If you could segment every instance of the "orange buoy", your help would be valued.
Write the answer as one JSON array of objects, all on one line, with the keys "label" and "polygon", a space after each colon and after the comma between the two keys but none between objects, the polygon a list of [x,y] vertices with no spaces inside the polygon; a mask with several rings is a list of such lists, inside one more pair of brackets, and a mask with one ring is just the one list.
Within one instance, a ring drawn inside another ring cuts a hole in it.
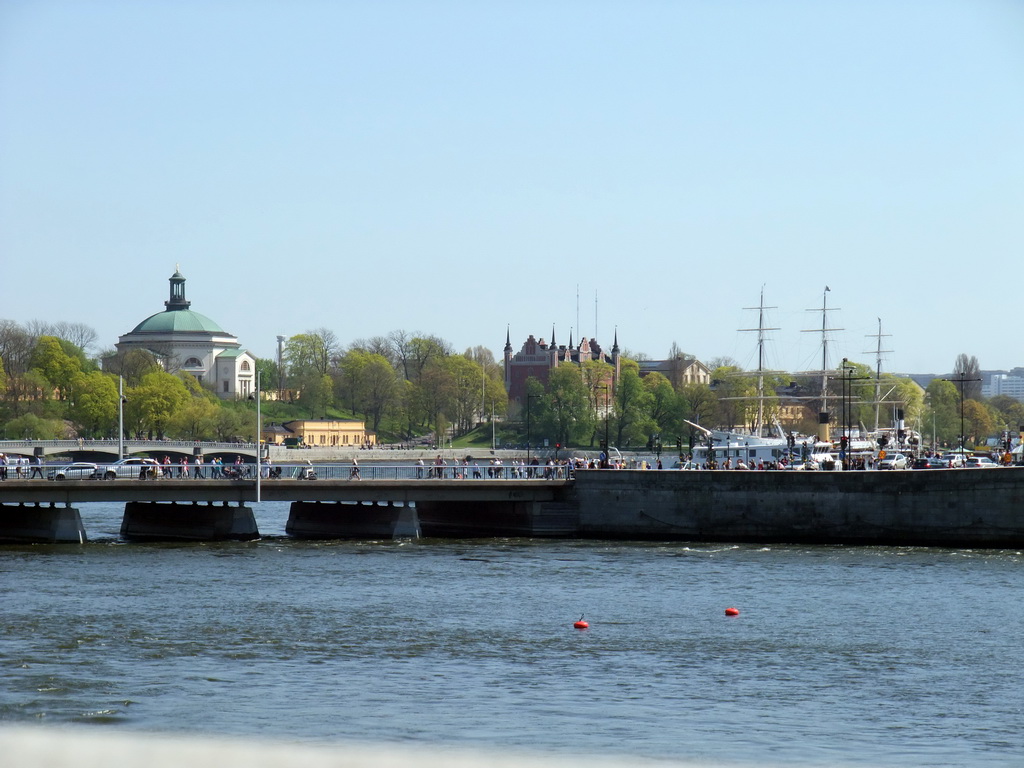
[{"label": "orange buoy", "polygon": [[574,628],[579,629],[585,629],[589,628],[589,622],[584,621],[584,617],[582,614],[580,620],[574,622]]},{"label": "orange buoy", "polygon": [[738,616],[740,612],[737,608],[733,607],[725,608],[725,615],[730,616]]}]

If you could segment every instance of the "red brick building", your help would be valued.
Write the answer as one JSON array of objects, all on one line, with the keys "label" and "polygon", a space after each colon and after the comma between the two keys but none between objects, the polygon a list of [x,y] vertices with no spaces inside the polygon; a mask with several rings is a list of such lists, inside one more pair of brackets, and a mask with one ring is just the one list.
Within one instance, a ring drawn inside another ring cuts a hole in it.
[{"label": "red brick building", "polygon": [[518,353],[513,354],[513,349],[508,332],[504,349],[505,385],[510,399],[522,403],[526,394],[526,381],[531,377],[535,378],[546,386],[550,371],[560,365],[579,364],[587,360],[601,360],[613,366],[613,379],[611,383],[613,390],[618,381],[620,373],[620,354],[616,332],[610,355],[604,352],[600,345],[593,339],[582,338],[577,346],[573,346],[571,335],[568,345],[556,345],[554,329],[552,329],[551,342],[547,342],[542,338],[538,341],[531,333]]}]

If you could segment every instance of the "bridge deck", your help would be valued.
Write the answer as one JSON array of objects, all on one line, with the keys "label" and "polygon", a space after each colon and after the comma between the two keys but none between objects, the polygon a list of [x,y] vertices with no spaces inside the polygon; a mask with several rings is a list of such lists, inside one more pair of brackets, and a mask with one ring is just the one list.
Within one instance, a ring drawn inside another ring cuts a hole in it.
[{"label": "bridge deck", "polygon": [[[326,480],[263,479],[260,484],[261,501],[313,501],[384,502],[451,501],[550,501],[574,481],[565,479],[443,479],[403,480],[399,479]],[[90,480],[51,481],[43,480],[17,480],[0,483],[0,504],[48,504],[71,505],[78,503],[144,501],[157,502],[198,502],[253,503],[257,498],[256,480],[183,479],[150,480],[119,479],[112,481]]]}]

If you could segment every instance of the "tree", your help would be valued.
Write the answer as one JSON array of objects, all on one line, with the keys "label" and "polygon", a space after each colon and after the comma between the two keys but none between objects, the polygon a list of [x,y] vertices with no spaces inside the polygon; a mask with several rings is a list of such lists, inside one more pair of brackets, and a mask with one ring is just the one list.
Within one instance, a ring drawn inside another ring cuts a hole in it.
[{"label": "tree", "polygon": [[364,397],[362,411],[371,428],[375,432],[379,431],[381,423],[387,411],[393,407],[397,400],[398,384],[395,370],[389,360],[383,355],[376,353],[371,353],[363,371],[364,377],[363,391]]},{"label": "tree", "polygon": [[118,411],[118,390],[116,380],[111,376],[98,371],[92,371],[86,374],[80,374],[73,385],[73,404],[70,415],[80,435],[95,437],[104,437],[116,434]]},{"label": "tree", "polygon": [[957,380],[962,380],[962,395],[964,399],[981,400],[981,384],[980,367],[977,357],[961,353],[956,357],[952,379]]},{"label": "tree", "polygon": [[380,354],[368,352],[361,348],[350,348],[338,362],[338,366],[335,376],[335,394],[339,401],[346,404],[352,413],[362,413],[374,431],[378,430],[385,411],[394,403],[397,389],[396,373],[388,360]]},{"label": "tree", "polygon": [[990,399],[989,404],[997,410],[1006,429],[1008,429],[1012,432],[1020,431],[1022,426],[1024,426],[1024,403],[1018,401],[1011,397],[1004,395],[999,395]]},{"label": "tree", "polygon": [[278,392],[282,382],[280,376],[281,372],[276,360],[268,358],[260,358],[255,361],[256,370],[259,378],[261,392]]},{"label": "tree", "polygon": [[756,411],[756,399],[757,393],[756,378],[733,366],[718,366],[713,373],[713,379],[718,383],[715,392],[718,402],[718,422],[723,428],[732,430],[739,426],[749,424],[751,405]]},{"label": "tree", "polygon": [[680,406],[686,420],[709,427],[717,408],[717,397],[708,384],[693,382],[683,386],[680,393],[681,397]]},{"label": "tree", "polygon": [[70,343],[85,353],[96,342],[97,336],[97,332],[91,327],[85,324],[62,321],[54,324],[51,329],[51,334]]},{"label": "tree", "polygon": [[308,410],[310,419],[325,418],[332,401],[333,380],[328,374],[321,375],[309,375],[303,385],[300,397],[300,403]]},{"label": "tree", "polygon": [[679,433],[680,424],[676,407],[678,402],[675,391],[669,379],[657,372],[652,372],[642,379],[642,383],[651,396],[649,416],[656,423],[658,432],[670,432],[674,434]]},{"label": "tree", "polygon": [[216,439],[220,441],[229,441],[242,436],[244,431],[243,420],[238,411],[233,408],[223,407],[222,405],[218,410],[216,418],[213,426]]},{"label": "tree", "polygon": [[160,439],[164,437],[168,427],[178,411],[190,399],[190,394],[181,380],[176,376],[161,371],[146,374],[138,387],[131,388],[128,392],[125,412],[126,418],[134,422],[139,432],[148,432]]},{"label": "tree", "polygon": [[986,438],[995,434],[997,430],[996,424],[998,423],[994,417],[991,408],[975,400],[967,400],[964,404],[965,433],[969,438],[966,444],[971,445],[981,444]]},{"label": "tree", "polygon": [[935,378],[927,387],[925,398],[927,405],[924,418],[925,431],[930,425],[937,441],[956,444],[956,438],[960,431],[959,393],[956,386],[951,382]]},{"label": "tree", "polygon": [[34,440],[53,440],[65,437],[63,426],[59,421],[41,418],[34,414],[28,413],[10,420],[4,426],[4,435],[11,438],[19,438]]},{"label": "tree", "polygon": [[30,365],[41,373],[46,379],[58,392],[59,399],[63,400],[67,399],[74,381],[81,373],[81,364],[79,359],[68,354],[62,346],[59,339],[53,336],[40,336],[32,355]]},{"label": "tree", "polygon": [[218,417],[221,409],[207,398],[193,396],[175,413],[172,419],[172,427],[177,436],[184,439],[196,441],[209,438],[217,433]]},{"label": "tree", "polygon": [[135,387],[140,385],[144,376],[150,373],[159,372],[163,370],[155,355],[147,350],[139,349],[132,349],[122,353],[115,353],[112,357],[104,359],[107,370],[124,378],[125,385],[129,387]]},{"label": "tree", "polygon": [[298,381],[305,383],[311,376],[318,375],[323,376],[329,373],[340,350],[340,346],[334,333],[327,329],[322,328],[293,336],[287,342],[284,353],[284,359],[287,365],[289,375]]},{"label": "tree", "polygon": [[547,393],[542,399],[543,405],[540,422],[548,436],[554,438],[554,442],[563,444],[578,443],[585,436],[593,432],[595,421],[595,413],[591,406],[591,393],[583,379],[581,368],[573,365],[557,366],[550,372],[547,387]]},{"label": "tree", "polygon": [[621,367],[621,373],[615,392],[616,418],[616,439],[619,446],[646,442],[650,435],[646,434],[653,425],[648,414],[652,397],[641,382],[637,365],[627,360]]}]

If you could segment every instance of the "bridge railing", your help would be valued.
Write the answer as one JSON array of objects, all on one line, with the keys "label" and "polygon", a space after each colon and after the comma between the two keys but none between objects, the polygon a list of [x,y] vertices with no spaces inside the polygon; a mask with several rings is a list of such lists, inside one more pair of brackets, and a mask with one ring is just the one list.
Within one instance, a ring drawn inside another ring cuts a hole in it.
[{"label": "bridge railing", "polygon": [[[119,479],[144,479],[140,473],[154,471],[157,479],[254,480],[258,470],[263,481],[282,480],[409,480],[454,479],[463,480],[490,479],[517,480],[527,479],[548,480],[572,478],[572,469],[565,465],[549,468],[545,466],[448,466],[444,467],[388,464],[368,464],[355,467],[350,463],[322,464],[265,464],[259,469],[255,463],[233,463],[220,465],[206,462],[200,465],[173,462],[169,464],[118,466],[114,464],[97,463],[94,476],[75,478],[101,480],[113,469]],[[34,464],[7,466],[7,480],[32,479]],[[44,474],[52,474],[52,470],[63,463],[38,465]]]}]

